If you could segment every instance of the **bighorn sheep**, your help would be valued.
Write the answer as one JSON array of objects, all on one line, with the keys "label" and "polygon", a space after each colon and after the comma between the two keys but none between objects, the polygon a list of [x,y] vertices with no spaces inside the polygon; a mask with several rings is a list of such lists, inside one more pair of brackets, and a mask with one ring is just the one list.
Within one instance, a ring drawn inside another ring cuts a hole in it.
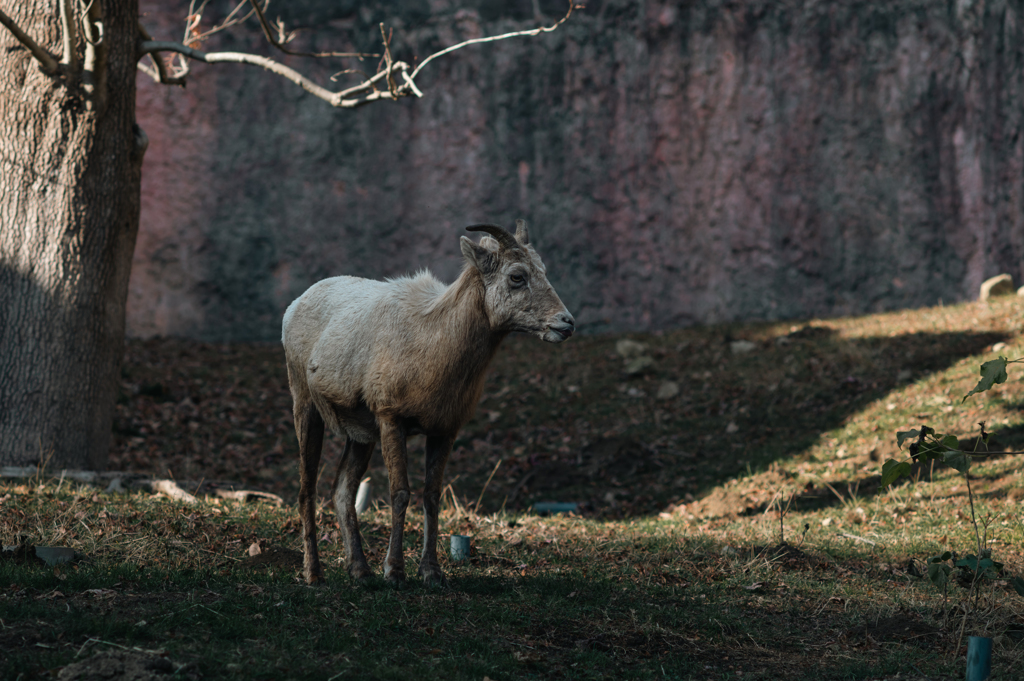
[{"label": "bighorn sheep", "polygon": [[327,279],[313,285],[287,308],[283,321],[284,346],[300,456],[299,510],[303,525],[304,575],[308,584],[323,580],[315,527],[316,485],[325,426],[348,437],[333,486],[333,499],[344,537],[347,570],[357,580],[372,574],[364,554],[354,504],[356,492],[376,442],[380,441],[388,473],[392,511],[392,528],[383,575],[392,582],[404,581],[403,531],[410,492],[407,468],[406,437],[415,434],[426,434],[426,466],[424,494],[424,545],[418,572],[428,585],[445,582],[436,554],[439,506],[444,468],[458,432],[474,411],[482,390],[485,372],[501,341],[513,331],[531,333],[548,342],[562,342],[574,334],[574,319],[546,279],[546,268],[530,243],[525,223],[519,219],[515,236],[500,226],[483,224],[465,228],[488,233],[479,244],[461,236],[464,267],[456,282],[447,287],[427,272],[382,282],[344,276]]}]

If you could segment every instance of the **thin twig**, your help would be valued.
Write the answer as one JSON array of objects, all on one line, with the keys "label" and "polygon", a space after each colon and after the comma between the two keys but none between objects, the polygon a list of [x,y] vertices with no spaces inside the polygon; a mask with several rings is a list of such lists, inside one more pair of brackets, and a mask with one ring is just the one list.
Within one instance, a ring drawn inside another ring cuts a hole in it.
[{"label": "thin twig", "polygon": [[423,67],[431,61],[441,56],[470,45],[492,42],[520,36],[535,36],[541,33],[550,32],[555,30],[568,20],[574,10],[582,5],[577,5],[574,0],[570,0],[568,11],[561,19],[551,26],[512,32],[495,36],[467,40],[430,55],[410,74],[410,79],[414,80]]},{"label": "thin twig", "polygon": [[475,510],[476,513],[479,514],[480,508],[484,494],[489,484],[502,462],[502,459],[499,460],[486,481],[484,485],[476,503]]},{"label": "thin twig", "polygon": [[16,23],[0,9],[0,24],[3,24],[15,37],[18,41],[28,49],[33,56],[40,64],[44,72],[48,74],[53,74],[57,72],[59,67],[57,60],[23,31]]},{"label": "thin twig", "polygon": [[272,34],[271,27],[264,14],[264,10],[260,8],[257,0],[249,0],[257,17],[266,38],[275,48],[289,55],[320,58],[327,57],[341,57],[352,58],[379,57],[379,54],[335,52],[306,52],[291,50],[285,47],[286,40],[276,39]]},{"label": "thin twig", "polygon": [[872,546],[877,546],[877,542],[855,535],[847,533],[839,533],[840,536],[871,545]]}]

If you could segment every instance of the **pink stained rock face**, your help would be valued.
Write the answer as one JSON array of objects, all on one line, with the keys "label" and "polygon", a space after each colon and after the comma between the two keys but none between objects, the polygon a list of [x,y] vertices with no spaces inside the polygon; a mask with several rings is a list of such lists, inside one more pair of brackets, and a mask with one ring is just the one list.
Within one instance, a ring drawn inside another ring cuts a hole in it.
[{"label": "pink stained rock face", "polygon": [[[259,68],[194,64],[188,88],[162,88],[140,75],[138,119],[151,141],[144,168],[142,220],[130,291],[129,331],[132,336],[181,335],[219,340],[274,339],[286,304],[315,280],[338,274],[380,278],[428,267],[450,282],[461,267],[449,235],[462,224],[526,217],[545,256],[551,278],[583,331],[653,329],[709,322],[844,314],[972,299],[984,279],[1004,271],[1021,280],[1024,143],[1016,138],[1020,67],[987,31],[1001,30],[970,9],[953,18],[942,8],[912,13],[904,2],[822,7],[810,2],[793,7],[747,3],[726,7],[677,7],[677,3],[617,4],[614,12],[593,4],[553,34],[472,48],[431,63],[419,79],[424,98],[339,112]],[[457,21],[437,20],[381,3],[362,13],[326,1],[284,11],[285,22],[345,26],[322,37],[340,49],[375,49],[378,20],[400,25],[404,50],[421,56],[438,46],[507,29],[506,18],[533,25],[511,2],[506,9],[462,11]],[[143,3],[144,23],[156,38],[178,38],[188,3]],[[207,48],[264,50],[259,33],[251,27]],[[292,65],[324,83],[340,66],[295,60]],[[969,73],[1002,73],[999,87]],[[1024,35],[1024,16],[1004,23]]]}]

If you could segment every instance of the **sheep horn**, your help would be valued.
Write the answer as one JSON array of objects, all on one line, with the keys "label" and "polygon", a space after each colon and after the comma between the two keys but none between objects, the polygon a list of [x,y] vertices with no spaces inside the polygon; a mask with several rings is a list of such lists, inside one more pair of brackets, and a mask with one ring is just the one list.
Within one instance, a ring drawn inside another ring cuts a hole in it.
[{"label": "sheep horn", "polygon": [[511,233],[502,227],[496,225],[486,224],[479,224],[466,227],[467,231],[485,232],[494,237],[503,248],[510,249],[520,249],[521,247],[519,243]]}]

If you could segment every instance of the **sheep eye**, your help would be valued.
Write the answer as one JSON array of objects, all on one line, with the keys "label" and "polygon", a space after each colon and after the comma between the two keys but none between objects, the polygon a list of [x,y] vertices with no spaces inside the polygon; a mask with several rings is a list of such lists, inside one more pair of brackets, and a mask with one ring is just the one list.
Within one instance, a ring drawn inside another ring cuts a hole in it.
[{"label": "sheep eye", "polygon": [[517,273],[518,274],[511,274],[510,279],[513,284],[519,285],[525,283],[525,276]]}]

